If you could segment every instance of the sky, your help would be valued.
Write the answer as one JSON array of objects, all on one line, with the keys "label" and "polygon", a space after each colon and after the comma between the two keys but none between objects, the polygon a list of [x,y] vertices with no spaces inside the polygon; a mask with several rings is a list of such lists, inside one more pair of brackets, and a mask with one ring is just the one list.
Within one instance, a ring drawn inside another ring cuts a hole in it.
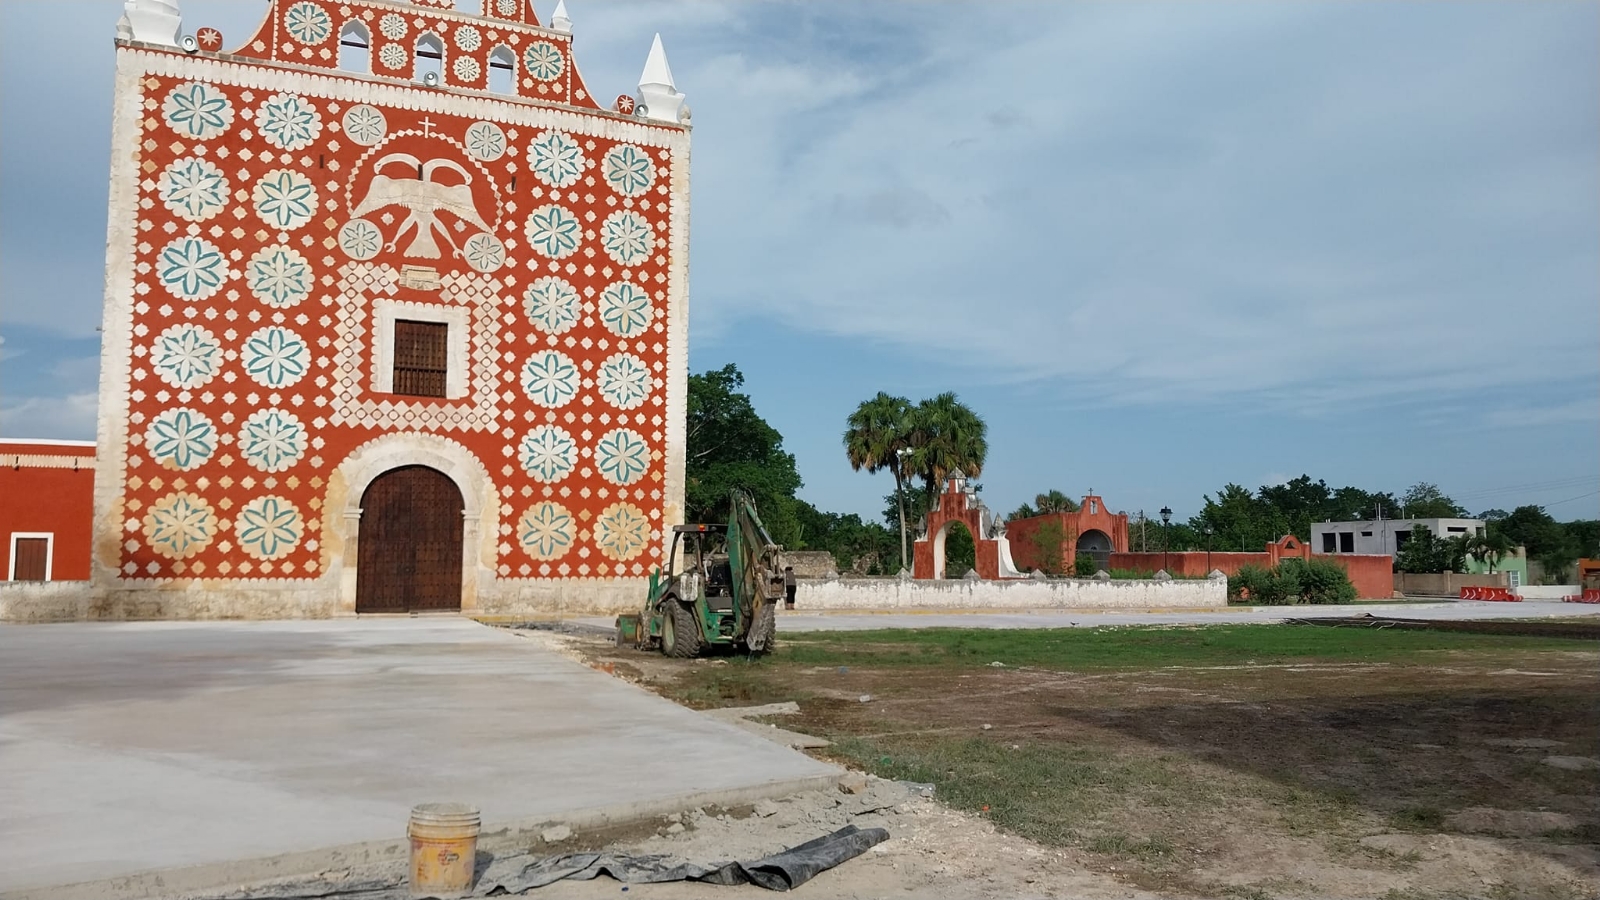
[{"label": "sky", "polygon": [[[1540,503],[1560,520],[1600,515],[1600,2],[1081,3],[701,2],[569,2],[578,65],[595,96],[632,95],[655,32],[692,111],[691,371],[739,365],[758,411],[781,432],[806,484],[800,495],[821,508],[878,518],[890,477],[851,472],[840,442],[848,412],[881,389],[914,400],[953,390],[989,424],[983,498],[1003,512],[1047,489],[1100,494],[1113,509],[1191,515],[1226,482],[1254,488],[1300,475],[1381,491],[1431,481],[1472,511]],[[116,0],[8,0],[0,30],[0,436],[94,438]],[[255,0],[182,0],[185,32],[217,26],[230,47],[253,33],[267,5]]]}]

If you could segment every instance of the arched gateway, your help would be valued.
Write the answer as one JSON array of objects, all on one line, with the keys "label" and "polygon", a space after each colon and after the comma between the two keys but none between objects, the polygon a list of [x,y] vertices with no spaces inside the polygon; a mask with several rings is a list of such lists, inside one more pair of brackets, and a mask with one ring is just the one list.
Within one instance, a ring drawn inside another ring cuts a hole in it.
[{"label": "arched gateway", "polygon": [[462,603],[463,518],[464,502],[458,486],[444,473],[425,466],[415,465],[389,470],[372,481],[362,495],[358,554],[356,609],[357,613],[398,613],[420,611],[460,611]]}]

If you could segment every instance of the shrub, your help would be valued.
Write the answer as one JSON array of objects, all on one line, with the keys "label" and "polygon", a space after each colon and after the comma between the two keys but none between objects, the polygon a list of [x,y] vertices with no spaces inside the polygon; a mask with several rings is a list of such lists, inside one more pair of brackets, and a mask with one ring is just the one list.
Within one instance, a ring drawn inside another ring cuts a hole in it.
[{"label": "shrub", "polygon": [[1099,565],[1093,555],[1085,553],[1078,553],[1074,562],[1074,576],[1086,578],[1094,576],[1099,570]]},{"label": "shrub", "polygon": [[1288,559],[1271,569],[1246,564],[1228,579],[1229,600],[1259,605],[1330,604],[1352,602],[1358,595],[1342,566],[1325,560]]}]

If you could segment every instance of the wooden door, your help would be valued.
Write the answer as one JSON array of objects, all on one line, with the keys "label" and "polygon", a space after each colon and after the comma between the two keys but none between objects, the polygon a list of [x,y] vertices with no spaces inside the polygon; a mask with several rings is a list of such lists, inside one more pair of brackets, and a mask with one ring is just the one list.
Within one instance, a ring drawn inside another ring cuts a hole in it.
[{"label": "wooden door", "polygon": [[362,511],[358,535],[357,612],[404,612],[460,609],[462,588],[463,498],[452,480],[436,470],[422,466],[409,466],[385,472],[368,486],[361,500]]},{"label": "wooden door", "polygon": [[14,539],[13,549],[15,554],[14,567],[14,581],[47,581],[47,562],[49,546],[49,538],[19,538]]}]

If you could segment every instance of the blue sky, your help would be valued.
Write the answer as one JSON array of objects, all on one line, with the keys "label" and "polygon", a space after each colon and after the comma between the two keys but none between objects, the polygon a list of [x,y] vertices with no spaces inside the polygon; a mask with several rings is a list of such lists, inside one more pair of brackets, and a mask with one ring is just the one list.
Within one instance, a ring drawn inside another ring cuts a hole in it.
[{"label": "blue sky", "polygon": [[[1376,490],[1432,480],[1472,510],[1540,502],[1560,519],[1600,516],[1600,5],[1589,3],[692,3],[570,1],[579,64],[596,96],[632,93],[653,33],[661,31],[674,74],[694,113],[690,367],[739,363],[759,411],[783,433],[807,484],[801,495],[822,508],[876,515],[890,480],[851,472],[839,444],[845,415],[879,389],[917,399],[953,389],[991,425],[984,496],[1002,511],[1047,488],[1100,492],[1113,508],[1193,514],[1205,494],[1232,480],[1252,487],[1302,474]],[[120,2],[7,3],[7,52],[0,57],[0,427],[5,436],[93,437],[114,34]],[[265,3],[182,0],[186,30],[215,25],[231,47],[252,33]]]}]

